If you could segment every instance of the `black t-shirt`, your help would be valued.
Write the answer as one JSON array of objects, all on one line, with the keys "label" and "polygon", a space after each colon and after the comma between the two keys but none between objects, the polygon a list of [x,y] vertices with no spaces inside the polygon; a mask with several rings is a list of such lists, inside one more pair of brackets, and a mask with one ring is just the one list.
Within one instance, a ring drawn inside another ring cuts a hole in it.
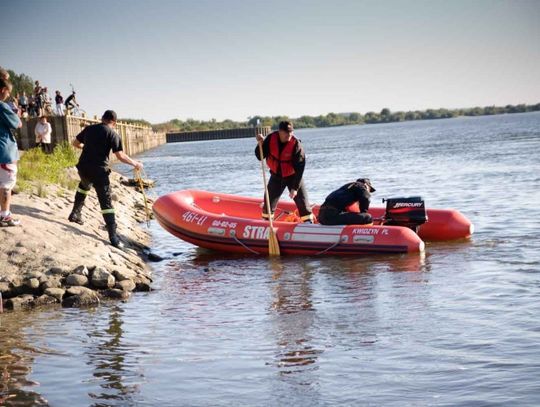
[{"label": "black t-shirt", "polygon": [[55,99],[56,104],[62,104],[63,102],[63,97],[61,95],[57,95],[56,94]]},{"label": "black t-shirt", "polygon": [[105,124],[101,123],[86,127],[83,131],[75,137],[80,143],[84,144],[82,154],[76,167],[85,169],[108,168],[109,164],[109,156],[111,151],[115,153],[123,150],[121,138],[117,133]]},{"label": "black t-shirt", "polygon": [[72,94],[64,101],[65,105],[67,105],[71,103],[73,99],[74,104],[75,102],[75,96],[76,95]]}]

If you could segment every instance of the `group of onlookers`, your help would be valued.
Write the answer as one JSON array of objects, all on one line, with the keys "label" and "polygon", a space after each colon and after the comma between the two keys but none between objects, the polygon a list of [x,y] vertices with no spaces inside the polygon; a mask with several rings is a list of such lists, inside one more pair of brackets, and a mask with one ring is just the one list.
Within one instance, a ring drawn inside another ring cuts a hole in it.
[{"label": "group of onlookers", "polygon": [[38,81],[35,81],[35,85],[32,93],[28,95],[25,91],[9,98],[7,103],[10,107],[19,117],[23,118],[40,117],[44,115],[48,116],[53,115],[61,116],[79,106],[76,100],[76,92],[73,90],[71,94],[64,100],[64,98],[59,90],[55,91],[54,104],[53,108],[53,101],[48,91],[48,87],[42,87]]},{"label": "group of onlookers", "polygon": [[[5,98],[1,100],[4,104],[4,108],[8,111],[18,116],[20,124],[20,118],[40,117],[34,129],[35,140],[36,146],[41,148],[44,152],[48,154],[52,152],[51,144],[52,128],[47,119],[47,114],[52,114],[50,106],[50,101],[47,88],[39,86],[39,81],[35,81],[35,86],[33,94],[28,97],[25,92],[14,97],[12,95],[12,86],[8,72],[4,69],[0,67],[0,74]],[[56,104],[54,114],[59,115],[64,115],[63,105],[64,101],[59,91],[56,91],[56,96],[55,100]],[[76,103],[73,91],[73,97],[68,98],[70,103]],[[10,119],[5,119],[7,123]],[[0,148],[2,143],[0,139]],[[7,142],[7,140],[2,141]]]}]

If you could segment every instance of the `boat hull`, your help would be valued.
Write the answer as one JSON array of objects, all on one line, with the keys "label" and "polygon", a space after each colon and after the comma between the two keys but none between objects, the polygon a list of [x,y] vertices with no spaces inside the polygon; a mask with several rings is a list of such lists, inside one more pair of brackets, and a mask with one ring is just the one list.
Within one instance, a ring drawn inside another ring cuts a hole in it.
[{"label": "boat hull", "polygon": [[[157,220],[163,228],[178,238],[203,248],[238,253],[268,254],[269,221],[260,219],[262,200],[253,198],[195,190],[184,190],[162,196],[154,203],[153,210]],[[280,202],[276,211],[276,220],[273,222],[281,253],[285,255],[361,255],[381,253],[395,253],[420,252],[424,250],[424,242],[415,232],[408,228],[397,226],[373,225],[347,225],[329,226],[282,221],[296,209],[293,202]]]}]

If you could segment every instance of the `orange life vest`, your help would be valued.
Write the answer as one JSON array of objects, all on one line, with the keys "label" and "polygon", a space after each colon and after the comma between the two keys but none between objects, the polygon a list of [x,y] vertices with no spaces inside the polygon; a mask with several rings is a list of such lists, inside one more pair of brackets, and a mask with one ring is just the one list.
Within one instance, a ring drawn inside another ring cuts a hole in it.
[{"label": "orange life vest", "polygon": [[266,159],[266,162],[271,171],[275,174],[279,174],[279,169],[281,169],[281,176],[285,178],[294,174],[295,172],[292,162],[297,140],[293,135],[280,153],[279,148],[279,132],[273,132],[267,137],[270,137],[269,148],[269,153]]}]

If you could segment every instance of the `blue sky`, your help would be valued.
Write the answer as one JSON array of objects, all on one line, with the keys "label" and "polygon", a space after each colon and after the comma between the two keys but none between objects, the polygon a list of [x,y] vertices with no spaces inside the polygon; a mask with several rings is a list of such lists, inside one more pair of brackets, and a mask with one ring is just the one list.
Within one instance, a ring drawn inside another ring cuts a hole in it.
[{"label": "blue sky", "polygon": [[109,0],[105,1],[53,0],[49,1],[1,0],[0,65],[39,80],[52,91],[59,89],[66,95],[73,83],[81,106],[91,114],[100,114],[107,108],[115,109],[121,117],[143,118],[155,123],[177,118],[245,120],[252,115],[315,115],[333,112],[354,112],[380,111],[384,106],[394,111],[445,107],[451,108],[540,102],[540,1],[457,0],[453,1],[379,1],[343,0],[321,1],[225,0],[171,1]]}]

